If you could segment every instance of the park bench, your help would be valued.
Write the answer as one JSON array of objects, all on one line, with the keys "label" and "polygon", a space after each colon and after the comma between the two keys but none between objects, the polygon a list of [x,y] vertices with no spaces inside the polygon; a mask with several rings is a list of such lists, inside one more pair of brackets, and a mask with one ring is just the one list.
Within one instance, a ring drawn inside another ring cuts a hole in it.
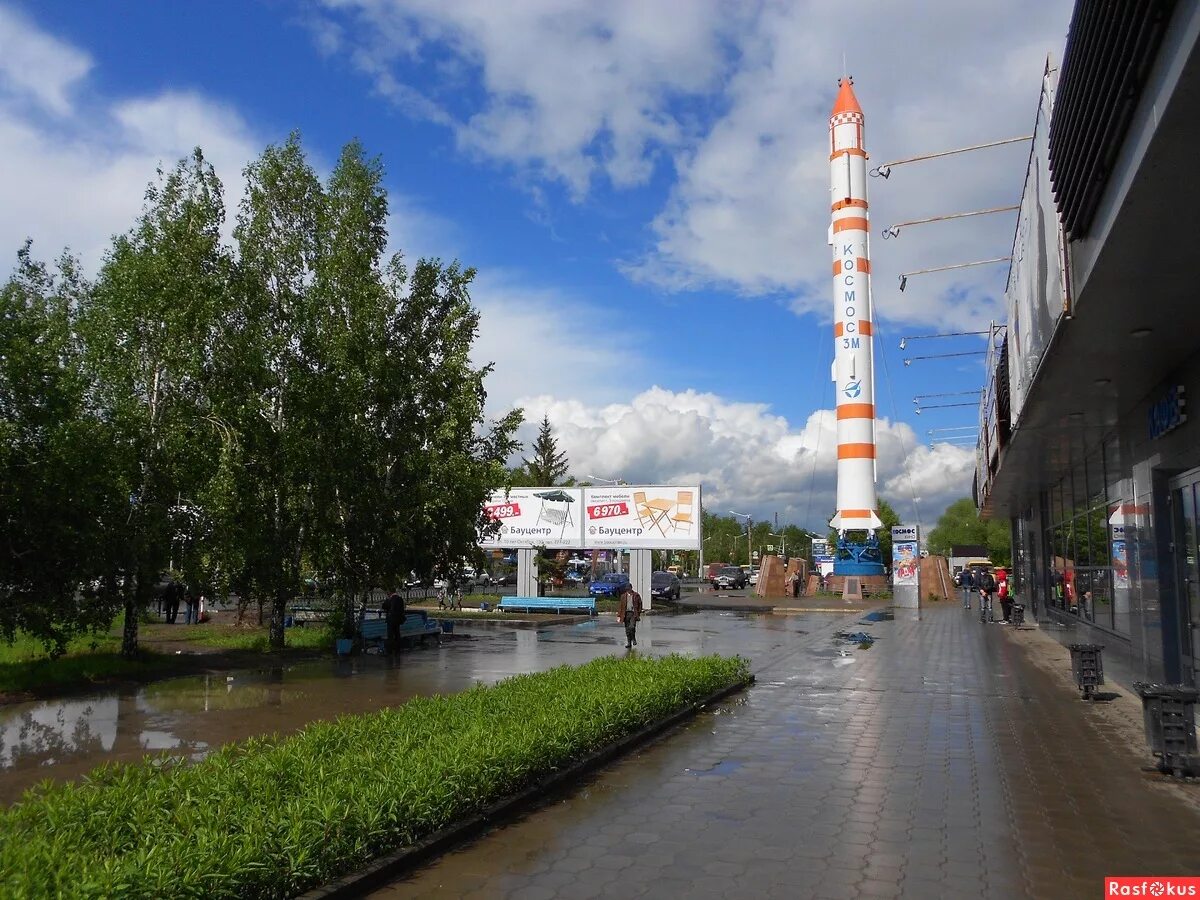
[{"label": "park bench", "polygon": [[[400,629],[400,640],[403,645],[410,645],[418,642],[425,643],[430,637],[439,638],[441,633],[440,623],[435,619],[430,619],[426,610],[418,610],[408,609],[406,613],[406,617]],[[372,643],[383,643],[387,636],[387,623],[384,617],[364,619],[361,626],[361,634],[364,645]]]},{"label": "park bench", "polygon": [[564,597],[544,597],[540,598],[522,597],[504,597],[497,605],[497,612],[521,610],[528,612],[555,612],[574,611],[585,612],[591,615],[596,615],[596,606],[594,598]]}]

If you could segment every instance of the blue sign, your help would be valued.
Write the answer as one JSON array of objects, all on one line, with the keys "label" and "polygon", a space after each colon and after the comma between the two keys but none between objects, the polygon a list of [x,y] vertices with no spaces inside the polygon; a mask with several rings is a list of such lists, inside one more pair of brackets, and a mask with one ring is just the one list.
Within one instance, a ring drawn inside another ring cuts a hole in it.
[{"label": "blue sign", "polygon": [[1171,387],[1164,396],[1151,406],[1148,413],[1149,423],[1149,432],[1151,439],[1159,438],[1183,424],[1187,418],[1185,411],[1185,385],[1177,385]]}]

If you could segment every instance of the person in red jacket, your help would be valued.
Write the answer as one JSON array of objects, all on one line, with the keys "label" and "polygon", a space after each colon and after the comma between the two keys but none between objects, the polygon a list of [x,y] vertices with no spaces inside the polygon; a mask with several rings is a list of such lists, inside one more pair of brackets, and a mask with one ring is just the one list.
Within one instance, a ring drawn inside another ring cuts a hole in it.
[{"label": "person in red jacket", "polygon": [[998,567],[995,572],[995,576],[997,585],[997,593],[1002,609],[1002,621],[1005,625],[1010,623],[1010,616],[1013,604],[1009,586],[1008,575],[1004,567]]},{"label": "person in red jacket", "polygon": [[634,590],[631,584],[627,584],[620,597],[617,617],[618,621],[624,624],[627,642],[626,650],[637,644],[636,635],[636,627],[643,610],[643,603],[640,594]]}]

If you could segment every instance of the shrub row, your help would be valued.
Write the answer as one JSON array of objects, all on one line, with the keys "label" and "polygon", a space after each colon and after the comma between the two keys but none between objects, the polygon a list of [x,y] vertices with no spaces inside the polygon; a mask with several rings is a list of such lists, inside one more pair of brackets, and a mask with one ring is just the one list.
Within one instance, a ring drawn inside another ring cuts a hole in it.
[{"label": "shrub row", "polygon": [[604,657],[579,667],[562,667],[445,697],[417,698],[400,707],[313,724],[291,738],[265,737],[226,747],[193,765],[167,758],[101,767],[77,784],[41,785],[0,816],[0,891],[4,896],[175,897],[280,897],[292,895],[360,867],[375,856],[412,843],[685,706],[748,676],[747,662],[740,658],[633,658]]}]

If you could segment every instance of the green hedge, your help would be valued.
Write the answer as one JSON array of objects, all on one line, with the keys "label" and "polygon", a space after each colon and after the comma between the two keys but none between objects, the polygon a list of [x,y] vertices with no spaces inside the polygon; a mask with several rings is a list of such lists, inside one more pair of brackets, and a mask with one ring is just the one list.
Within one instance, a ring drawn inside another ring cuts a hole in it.
[{"label": "green hedge", "polygon": [[747,662],[740,658],[631,657],[604,657],[579,667],[562,667],[445,697],[417,698],[400,707],[313,724],[290,738],[268,737],[228,746],[193,766],[161,758],[134,765],[103,766],[77,784],[38,786],[0,817],[0,893],[5,896],[176,897],[278,897],[291,895],[353,870],[377,855],[409,844],[524,787],[543,776],[747,676]]}]

